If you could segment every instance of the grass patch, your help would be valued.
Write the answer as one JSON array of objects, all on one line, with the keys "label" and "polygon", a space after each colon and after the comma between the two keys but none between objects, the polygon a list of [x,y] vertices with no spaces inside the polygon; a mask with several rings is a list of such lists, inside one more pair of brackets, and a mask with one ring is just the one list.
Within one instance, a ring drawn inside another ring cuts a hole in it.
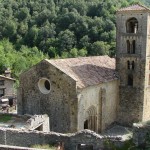
[{"label": "grass patch", "polygon": [[12,116],[10,115],[0,115],[0,122],[6,122],[10,120],[11,120]]},{"label": "grass patch", "polygon": [[51,150],[56,150],[56,147],[46,144],[42,145],[34,145],[30,147],[33,148],[44,149]]}]

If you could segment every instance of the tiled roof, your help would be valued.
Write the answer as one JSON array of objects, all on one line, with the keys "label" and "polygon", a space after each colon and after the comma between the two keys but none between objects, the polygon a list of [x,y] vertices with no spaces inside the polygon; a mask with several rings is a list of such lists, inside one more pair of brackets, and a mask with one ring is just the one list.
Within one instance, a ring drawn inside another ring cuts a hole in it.
[{"label": "tiled roof", "polygon": [[56,67],[63,72],[68,75],[72,78],[77,81],[77,86],[80,88],[86,87],[92,85],[100,84],[101,83],[106,82],[117,79],[118,78],[114,75],[116,74],[115,69],[115,59],[108,56],[95,56],[93,57],[84,57],[74,58],[60,59],[56,59],[50,60],[46,59],[49,63]]},{"label": "tiled roof", "polygon": [[150,9],[140,4],[134,4],[136,5],[132,5],[128,7],[122,8],[119,10],[118,9],[119,13],[121,11],[133,11],[146,10],[150,11]]},{"label": "tiled roof", "polygon": [[0,75],[0,78],[11,80],[15,81],[15,79],[13,78],[7,77],[3,75]]}]

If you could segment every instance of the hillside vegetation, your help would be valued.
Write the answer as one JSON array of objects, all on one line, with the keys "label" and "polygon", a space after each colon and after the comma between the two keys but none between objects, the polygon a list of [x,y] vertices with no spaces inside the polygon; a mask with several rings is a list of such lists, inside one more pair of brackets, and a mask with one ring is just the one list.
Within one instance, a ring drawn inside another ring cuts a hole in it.
[{"label": "hillside vegetation", "polygon": [[[138,0],[62,0],[4,0],[0,0],[0,74],[4,71],[5,68],[9,67],[12,69],[14,77],[18,77],[21,72],[27,69],[41,60],[45,58],[57,58],[76,57],[80,56],[103,55],[107,54],[111,56],[115,56],[115,40],[116,34],[115,19],[115,11],[122,7],[125,7],[133,3],[138,2]],[[150,0],[142,0],[148,7],[150,4]]]}]

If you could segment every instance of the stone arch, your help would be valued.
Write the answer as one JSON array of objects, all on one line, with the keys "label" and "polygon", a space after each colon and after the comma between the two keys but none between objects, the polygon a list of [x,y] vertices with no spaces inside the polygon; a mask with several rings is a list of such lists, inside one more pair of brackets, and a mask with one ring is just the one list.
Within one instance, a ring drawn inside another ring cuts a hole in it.
[{"label": "stone arch", "polygon": [[95,106],[91,106],[87,109],[86,114],[86,115],[84,123],[84,129],[89,129],[95,131],[97,131],[97,111]]},{"label": "stone arch", "polygon": [[130,18],[126,21],[126,32],[129,33],[137,33],[138,29],[138,20],[134,17]]}]

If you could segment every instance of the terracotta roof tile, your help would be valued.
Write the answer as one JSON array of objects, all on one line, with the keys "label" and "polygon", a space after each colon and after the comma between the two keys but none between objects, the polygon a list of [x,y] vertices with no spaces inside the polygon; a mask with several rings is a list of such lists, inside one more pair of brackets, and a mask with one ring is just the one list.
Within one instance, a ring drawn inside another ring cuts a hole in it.
[{"label": "terracotta roof tile", "polygon": [[146,10],[150,11],[150,9],[140,4],[134,4],[136,5],[132,5],[128,7],[122,8],[119,10],[117,11],[135,11],[142,10]]},{"label": "terracotta roof tile", "polygon": [[80,88],[86,87],[92,85],[100,84],[101,83],[106,82],[117,79],[118,78],[114,75],[116,74],[115,69],[115,59],[108,56],[96,56],[92,57],[82,57],[76,58],[58,59],[48,60],[46,59],[49,63],[56,67],[63,72],[68,75],[72,78],[77,81],[77,86]]}]

